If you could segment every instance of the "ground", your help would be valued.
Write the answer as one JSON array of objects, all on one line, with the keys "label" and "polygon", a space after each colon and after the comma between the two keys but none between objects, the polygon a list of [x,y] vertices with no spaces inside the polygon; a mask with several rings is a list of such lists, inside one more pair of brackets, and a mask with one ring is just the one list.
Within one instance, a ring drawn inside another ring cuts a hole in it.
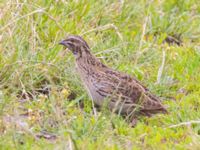
[{"label": "ground", "polygon": [[[200,0],[160,0],[150,1],[122,0],[118,1],[110,0],[82,0],[67,1],[63,0],[36,0],[32,1],[14,0],[1,0],[0,5],[0,128],[0,149],[192,149],[200,149],[200,25]],[[57,43],[70,34],[81,35],[89,44],[92,52],[103,62],[114,69],[136,77],[143,83],[155,94],[160,97],[162,101],[168,108],[169,114],[165,115],[157,115],[150,118],[141,116],[137,124],[133,129],[122,117],[111,113],[105,109],[95,114],[91,101],[86,92],[75,69],[73,56]]]}]

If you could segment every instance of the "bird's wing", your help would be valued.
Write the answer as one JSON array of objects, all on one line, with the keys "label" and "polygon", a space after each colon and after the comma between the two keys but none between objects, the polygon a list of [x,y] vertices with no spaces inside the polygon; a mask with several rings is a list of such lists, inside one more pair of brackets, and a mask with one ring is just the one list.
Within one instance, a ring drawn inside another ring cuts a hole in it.
[{"label": "bird's wing", "polygon": [[131,78],[144,89],[146,95],[152,99],[150,100],[157,101],[159,102],[160,100],[157,96],[151,93],[148,88],[141,83],[141,82],[134,78]]},{"label": "bird's wing", "polygon": [[108,90],[107,88],[106,90],[111,92],[107,92],[111,94],[112,94],[113,91],[113,96],[117,96],[121,98],[121,99],[125,101],[125,103],[130,103],[134,104],[141,105],[140,109],[146,113],[166,112],[166,110],[158,98],[151,93],[150,93],[148,89],[144,86],[137,80],[125,74],[120,73],[112,70],[108,70],[105,74],[104,81],[107,81],[107,85],[108,83],[113,86],[109,86]]},{"label": "bird's wing", "polygon": [[153,94],[140,82],[134,78],[132,78],[134,81],[135,82],[139,85],[137,86],[143,89],[142,91],[144,92],[142,94],[144,98],[143,97],[144,101],[143,106],[144,107],[143,110],[144,112],[148,112],[149,111],[151,113],[162,112],[167,113],[167,110],[166,109],[162,104],[159,98]]}]

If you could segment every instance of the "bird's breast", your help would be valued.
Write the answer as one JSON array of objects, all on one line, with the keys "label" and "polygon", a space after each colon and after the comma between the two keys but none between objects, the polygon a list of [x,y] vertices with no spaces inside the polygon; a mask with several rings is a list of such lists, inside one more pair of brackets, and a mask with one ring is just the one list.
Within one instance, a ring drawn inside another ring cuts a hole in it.
[{"label": "bird's breast", "polygon": [[76,68],[78,71],[81,79],[83,83],[85,88],[87,91],[89,95],[92,99],[96,105],[101,106],[102,106],[103,102],[103,100],[105,97],[99,94],[97,91],[98,90],[96,86],[95,85],[97,79],[94,77],[96,77],[93,71],[86,68],[89,68],[85,66],[85,67],[84,71],[82,67],[81,69],[78,65]]}]

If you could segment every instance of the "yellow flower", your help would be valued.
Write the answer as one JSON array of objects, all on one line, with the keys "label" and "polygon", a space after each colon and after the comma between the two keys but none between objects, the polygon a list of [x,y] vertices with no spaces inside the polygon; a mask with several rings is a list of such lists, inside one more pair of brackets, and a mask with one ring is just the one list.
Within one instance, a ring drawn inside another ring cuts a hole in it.
[{"label": "yellow flower", "polygon": [[63,90],[62,88],[61,94],[62,96],[67,97],[70,95],[70,91],[68,89],[64,88]]}]

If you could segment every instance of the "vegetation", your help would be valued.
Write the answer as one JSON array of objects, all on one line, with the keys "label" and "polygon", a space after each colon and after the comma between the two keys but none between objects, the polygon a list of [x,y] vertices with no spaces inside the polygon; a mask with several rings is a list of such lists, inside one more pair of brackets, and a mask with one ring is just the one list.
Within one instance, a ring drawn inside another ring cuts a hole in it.
[{"label": "vegetation", "polygon": [[[0,7],[0,132],[0,149],[193,149],[200,149],[200,0],[166,0],[144,1],[128,0],[124,1],[106,0],[76,0],[72,1],[58,0],[0,0]],[[131,128],[123,118],[106,110],[94,114],[91,100],[85,92],[75,69],[73,56],[57,43],[69,34],[81,35],[85,38],[91,47],[92,52],[103,61],[106,65],[136,77],[144,83],[154,93],[160,97],[170,112],[168,115],[157,115],[151,118],[141,117],[135,128]]]}]

